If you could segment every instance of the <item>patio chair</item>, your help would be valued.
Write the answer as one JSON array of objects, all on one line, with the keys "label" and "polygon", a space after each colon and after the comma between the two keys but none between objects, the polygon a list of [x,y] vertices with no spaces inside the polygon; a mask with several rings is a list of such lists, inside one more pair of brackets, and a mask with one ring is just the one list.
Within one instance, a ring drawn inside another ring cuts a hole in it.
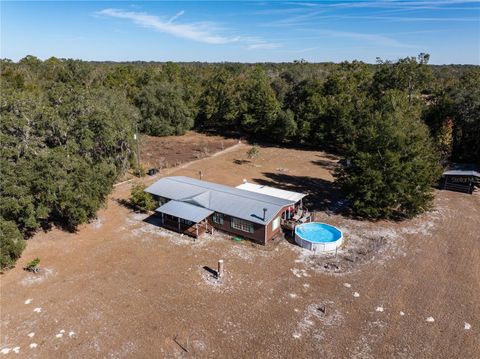
[{"label": "patio chair", "polygon": [[293,215],[292,220],[297,221],[301,220],[300,219],[303,215],[303,210],[298,210],[294,216]]}]

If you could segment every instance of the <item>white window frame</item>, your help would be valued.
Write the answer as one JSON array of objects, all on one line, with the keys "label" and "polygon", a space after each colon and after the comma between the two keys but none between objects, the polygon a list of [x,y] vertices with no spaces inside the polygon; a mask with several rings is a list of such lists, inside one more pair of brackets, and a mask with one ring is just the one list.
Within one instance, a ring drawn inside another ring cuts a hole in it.
[{"label": "white window frame", "polygon": [[238,218],[234,217],[231,217],[231,227],[234,229],[245,232],[250,233],[254,233],[254,227],[252,222]]},{"label": "white window frame", "polygon": [[272,231],[273,231],[277,230],[280,226],[280,217],[276,217],[272,222]]},{"label": "white window frame", "polygon": [[221,225],[225,224],[224,223],[224,215],[222,213],[216,212],[213,215],[212,219],[214,223]]}]

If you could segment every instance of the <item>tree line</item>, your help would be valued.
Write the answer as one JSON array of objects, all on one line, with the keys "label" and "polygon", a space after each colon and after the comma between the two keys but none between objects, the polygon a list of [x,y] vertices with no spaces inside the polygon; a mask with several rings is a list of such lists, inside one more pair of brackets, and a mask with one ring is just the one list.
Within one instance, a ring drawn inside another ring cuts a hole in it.
[{"label": "tree line", "polygon": [[[440,163],[447,160],[480,163],[480,69],[474,66],[428,66],[428,54],[392,61],[379,60],[374,66],[360,62],[311,64],[301,61],[280,64],[126,63],[102,63],[52,58],[42,61],[33,56],[28,56],[15,63],[6,59],[1,61],[0,152],[0,235],[2,239],[2,267],[12,264],[23,248],[23,238],[38,229],[56,224],[71,230],[95,215],[118,176],[136,163],[133,135],[137,128],[143,133],[156,136],[181,135],[191,129],[248,136],[259,141],[307,146],[334,151],[348,159],[349,165],[342,168],[336,175],[353,212],[371,218],[410,217],[427,208],[431,198],[431,186],[438,177]],[[6,237],[15,239],[7,245],[3,244]]]}]

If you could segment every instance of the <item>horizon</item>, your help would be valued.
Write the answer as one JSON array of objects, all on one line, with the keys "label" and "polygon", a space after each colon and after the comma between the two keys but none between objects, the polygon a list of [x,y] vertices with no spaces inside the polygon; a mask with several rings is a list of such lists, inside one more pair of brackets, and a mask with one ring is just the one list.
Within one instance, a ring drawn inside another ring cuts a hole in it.
[{"label": "horizon", "polygon": [[470,0],[408,1],[390,0],[386,1],[310,1],[261,2],[257,1],[235,2],[132,2],[128,1],[106,2],[1,2],[1,57],[17,62],[29,54],[45,60],[51,57],[97,62],[250,63],[288,63],[302,59],[310,63],[337,63],[356,60],[371,64],[375,63],[377,57],[394,61],[424,52],[430,54],[430,65],[480,65],[480,1]]}]

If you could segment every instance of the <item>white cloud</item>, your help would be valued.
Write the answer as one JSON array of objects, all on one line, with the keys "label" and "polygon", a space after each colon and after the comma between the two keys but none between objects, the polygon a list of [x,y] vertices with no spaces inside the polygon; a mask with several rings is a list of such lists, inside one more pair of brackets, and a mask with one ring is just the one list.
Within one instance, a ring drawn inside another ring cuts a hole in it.
[{"label": "white cloud", "polygon": [[395,39],[382,35],[361,33],[349,32],[338,31],[334,31],[328,30],[330,31],[325,31],[325,34],[334,36],[341,37],[356,39],[373,43],[377,45],[388,47],[410,47],[410,46],[402,43]]},{"label": "white cloud", "polygon": [[269,50],[278,48],[282,46],[281,44],[275,43],[258,42],[258,43],[249,44],[247,48],[250,50],[263,49]]},{"label": "white cloud", "polygon": [[183,10],[179,12],[174,16],[168,20],[168,23],[171,23],[177,19],[185,13],[185,11]]},{"label": "white cloud", "polygon": [[218,28],[211,23],[204,22],[186,23],[180,24],[174,22],[185,13],[183,10],[168,19],[163,19],[159,17],[145,13],[135,12],[109,8],[97,12],[97,14],[112,17],[130,20],[137,25],[149,28],[175,36],[209,44],[220,44],[237,43],[247,45],[247,49],[252,50],[265,49],[263,50],[279,48],[281,44],[268,42],[258,37],[242,36],[229,37],[218,34]]},{"label": "white cloud", "polygon": [[156,16],[138,12],[127,11],[109,8],[100,11],[96,14],[118,18],[131,20],[137,25],[149,28],[172,35],[177,37],[189,39],[195,41],[211,44],[225,44],[239,41],[241,37],[228,37],[216,34],[214,26],[209,23],[188,23],[180,24],[173,22],[185,13],[181,11],[168,20],[163,20]]}]

